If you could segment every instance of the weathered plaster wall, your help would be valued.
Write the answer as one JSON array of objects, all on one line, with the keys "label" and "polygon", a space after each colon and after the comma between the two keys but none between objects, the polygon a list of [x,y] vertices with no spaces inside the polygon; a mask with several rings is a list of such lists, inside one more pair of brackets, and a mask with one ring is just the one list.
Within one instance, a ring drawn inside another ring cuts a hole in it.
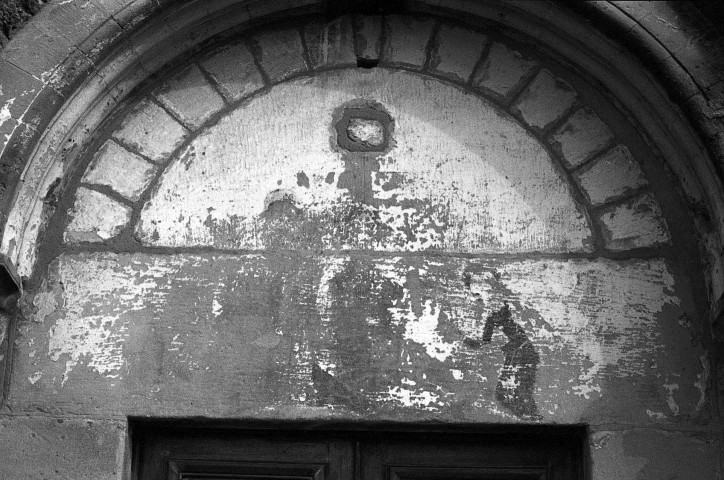
[{"label": "weathered plaster wall", "polygon": [[[420,421],[584,423],[590,425],[593,478],[720,478],[721,439],[715,376],[717,354],[708,330],[706,302],[690,217],[675,188],[676,180],[620,110],[584,79],[518,39],[490,30],[424,17],[346,17],[330,24],[318,21],[255,29],[219,48],[201,51],[141,90],[115,113],[70,166],[61,188],[46,200],[45,248],[26,251],[39,266],[12,331],[14,363],[6,380],[1,453],[13,478],[117,478],[123,474],[126,415]],[[356,69],[357,56],[380,64],[375,70]],[[3,237],[3,251],[13,254],[12,236]]]}]

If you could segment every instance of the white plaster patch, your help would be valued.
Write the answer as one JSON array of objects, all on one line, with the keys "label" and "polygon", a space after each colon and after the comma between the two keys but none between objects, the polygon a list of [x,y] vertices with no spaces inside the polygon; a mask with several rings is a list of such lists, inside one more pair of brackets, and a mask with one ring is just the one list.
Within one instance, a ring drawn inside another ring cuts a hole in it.
[{"label": "white plaster patch", "polygon": [[679,415],[680,409],[674,398],[674,391],[679,389],[679,385],[675,383],[670,384],[664,384],[663,387],[668,391],[667,400],[666,400],[669,407],[674,415]]},{"label": "white plaster patch", "polygon": [[131,208],[118,202],[99,192],[82,187],[77,190],[75,202],[71,214],[71,219],[64,234],[64,241],[71,243],[89,242],[94,243],[99,243],[115,236],[120,232],[121,228],[129,222],[131,215]]},{"label": "white plaster patch", "polygon": [[[709,373],[707,356],[700,359],[705,371],[695,376],[699,360],[677,320],[681,313],[673,279],[664,260],[543,260],[509,261],[435,257],[429,261],[418,256],[369,258],[365,255],[285,257],[253,255],[164,255],[95,253],[63,256],[51,267],[50,282],[34,300],[38,312],[20,335],[39,339],[38,345],[23,342],[20,346],[25,363],[17,375],[34,395],[58,382],[67,388],[77,380],[88,386],[111,379],[128,386],[140,377],[123,348],[139,349],[151,328],[160,330],[159,344],[175,358],[161,360],[163,381],[175,386],[188,384],[182,369],[193,369],[197,386],[219,374],[219,365],[232,365],[239,354],[238,342],[254,344],[284,357],[277,365],[284,376],[283,401],[307,403],[314,400],[316,367],[356,394],[389,408],[407,407],[444,413],[453,399],[482,409],[487,419],[516,418],[498,396],[498,387],[511,403],[523,393],[534,399],[544,420],[580,421],[580,412],[601,400],[610,409],[627,409],[627,399],[619,399],[621,383],[643,379],[658,386],[627,419],[678,413],[682,417],[705,407]],[[525,386],[526,364],[507,361],[506,345],[513,342],[498,326],[489,342],[482,341],[485,319],[502,308],[507,301],[514,320],[538,355],[536,384]],[[246,319],[233,320],[244,304],[239,289],[265,299],[270,283],[287,305],[299,305],[299,312],[287,308],[278,324],[269,319],[276,313],[259,311]],[[352,326],[372,343],[350,357],[350,344],[339,338]],[[382,302],[383,308],[354,311],[353,290],[366,297],[361,304]],[[217,332],[216,312],[232,318],[234,329]],[[358,377],[358,367],[381,373],[372,383]],[[43,375],[32,390],[25,380],[39,372]]]},{"label": "white plaster patch", "polygon": [[388,391],[383,394],[382,399],[387,401],[392,400],[401,404],[407,407],[411,407],[432,412],[439,411],[444,404],[441,400],[441,396],[435,392],[425,389],[421,389],[407,388],[403,386],[388,387]]},{"label": "white plaster patch", "polygon": [[393,313],[393,319],[405,325],[405,329],[404,338],[424,346],[426,351],[429,356],[443,362],[452,356],[456,348],[455,344],[447,342],[441,337],[437,331],[441,309],[433,300],[427,299],[424,304],[422,314],[418,316],[413,313],[411,304],[410,302],[408,309],[403,310],[399,309]]},{"label": "white plaster patch", "polygon": [[61,257],[58,266],[58,282],[63,285],[62,295],[63,305],[58,318],[48,331],[48,354],[51,361],[65,361],[65,369],[62,376],[61,386],[67,382],[70,374],[77,365],[82,364],[106,378],[118,378],[122,373],[126,361],[122,351],[129,326],[126,321],[119,321],[120,317],[130,311],[141,310],[152,305],[148,297],[159,296],[157,282],[176,269],[171,265],[158,262],[144,265],[144,276],[136,276],[138,265],[120,265],[112,258],[101,259],[97,257],[82,256],[78,258]]},{"label": "white plaster patch", "polygon": [[10,98],[0,109],[0,127],[8,120],[12,118],[10,111],[10,107],[14,104],[15,98]]},{"label": "white plaster patch", "polygon": [[[144,243],[150,245],[259,249],[273,247],[262,233],[268,226],[266,211],[269,195],[282,190],[288,196],[305,237],[299,240],[301,246],[341,249],[370,249],[386,251],[417,251],[429,249],[490,253],[540,251],[551,252],[590,251],[588,223],[572,198],[568,183],[558,174],[546,149],[515,121],[486,101],[438,81],[407,72],[395,72],[379,68],[366,71],[357,69],[323,73],[281,84],[245,104],[199,135],[163,175],[153,197],[144,207],[136,231]],[[329,147],[334,111],[350,100],[371,99],[388,109],[395,123],[392,151],[379,158],[379,171],[370,172],[372,201],[362,204],[340,181],[348,154]]]},{"label": "white plaster patch", "polygon": [[[619,375],[644,374],[649,358],[643,358],[643,351],[655,351],[662,347],[656,339],[659,330],[656,317],[667,303],[677,305],[680,300],[669,293],[673,291],[674,280],[662,259],[636,262],[532,261],[510,264],[501,269],[501,282],[514,293],[522,306],[537,311],[549,328],[536,329],[535,333],[550,342],[562,340],[591,365],[583,370],[579,379],[582,383],[572,388],[576,393],[587,398],[592,391],[601,392],[597,377],[605,367],[615,365]],[[599,332],[604,332],[610,340],[603,342]]]}]

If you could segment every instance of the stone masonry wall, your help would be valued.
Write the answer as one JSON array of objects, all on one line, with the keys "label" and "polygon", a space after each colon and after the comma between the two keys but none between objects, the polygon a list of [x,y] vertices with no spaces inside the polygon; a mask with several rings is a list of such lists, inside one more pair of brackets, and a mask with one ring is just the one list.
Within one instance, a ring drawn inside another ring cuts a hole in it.
[{"label": "stone masonry wall", "polygon": [[[691,219],[669,172],[620,107],[601,94],[595,83],[505,31],[423,16],[345,16],[331,21],[317,16],[260,27],[209,46],[164,71],[117,108],[69,174],[36,254],[13,338],[13,360],[6,384],[0,432],[0,461],[13,478],[127,478],[126,416],[422,422],[589,424],[592,478],[721,478],[721,431],[715,379],[715,347],[708,328],[708,308]],[[4,237],[3,252],[16,248]]]}]

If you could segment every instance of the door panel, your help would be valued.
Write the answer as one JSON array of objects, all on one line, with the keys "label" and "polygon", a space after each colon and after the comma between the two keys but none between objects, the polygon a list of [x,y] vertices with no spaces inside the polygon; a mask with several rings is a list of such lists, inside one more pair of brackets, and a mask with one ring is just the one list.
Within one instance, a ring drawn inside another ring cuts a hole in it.
[{"label": "door panel", "polygon": [[134,480],[581,480],[585,478],[584,460],[585,430],[564,434],[517,433],[513,432],[486,433],[442,431],[421,432],[371,431],[297,431],[223,429],[143,428],[134,433]]}]

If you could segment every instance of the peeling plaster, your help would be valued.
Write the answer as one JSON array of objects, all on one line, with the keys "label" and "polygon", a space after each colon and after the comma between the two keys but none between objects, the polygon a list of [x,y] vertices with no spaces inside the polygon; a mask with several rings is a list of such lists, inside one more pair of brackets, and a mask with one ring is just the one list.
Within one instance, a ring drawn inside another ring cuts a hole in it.
[{"label": "peeling plaster", "polygon": [[[513,120],[491,104],[441,82],[406,72],[356,69],[325,73],[280,84],[235,110],[204,131],[168,167],[143,210],[135,232],[147,246],[213,246],[227,249],[302,248],[343,250],[416,251],[441,249],[467,252],[590,251],[590,232],[586,219],[573,198],[567,181],[559,175],[545,147]],[[333,144],[333,113],[343,105],[367,100],[382,104],[390,113],[395,125],[389,153],[351,155]],[[298,109],[298,98],[307,98],[307,108]]]},{"label": "peeling plaster", "polygon": [[[81,377],[84,382],[136,382],[142,371],[163,383],[213,381],[214,375],[229,375],[238,355],[252,355],[246,361],[273,364],[269,385],[278,385],[278,405],[293,404],[390,411],[403,407],[442,414],[455,403],[481,409],[492,417],[559,420],[604,399],[615,404],[622,393],[611,381],[638,382],[645,378],[657,384],[639,414],[664,422],[668,415],[695,415],[705,406],[708,373],[688,374],[692,365],[705,361],[685,356],[691,349],[688,335],[681,333],[678,289],[664,260],[613,261],[605,260],[480,260],[453,258],[384,257],[376,259],[358,255],[321,256],[163,255],[91,253],[61,256],[52,266],[47,283],[34,298],[34,321],[22,326],[20,338],[43,339],[41,343],[21,342],[19,355],[25,356],[17,375],[35,388],[56,384],[72,391]],[[500,326],[492,330],[489,342],[484,342],[486,322],[507,303],[513,327],[524,333],[531,349],[520,352],[539,357],[532,374],[526,363],[507,361],[516,344]],[[129,350],[158,352],[141,363],[130,363]],[[537,409],[522,410],[523,400],[537,404]],[[159,374],[142,369],[159,368]],[[667,363],[673,354],[677,364]]]},{"label": "peeling plaster", "polygon": [[0,109],[0,127],[8,120],[12,118],[10,111],[10,107],[14,104],[15,98],[7,99],[7,102]]}]

